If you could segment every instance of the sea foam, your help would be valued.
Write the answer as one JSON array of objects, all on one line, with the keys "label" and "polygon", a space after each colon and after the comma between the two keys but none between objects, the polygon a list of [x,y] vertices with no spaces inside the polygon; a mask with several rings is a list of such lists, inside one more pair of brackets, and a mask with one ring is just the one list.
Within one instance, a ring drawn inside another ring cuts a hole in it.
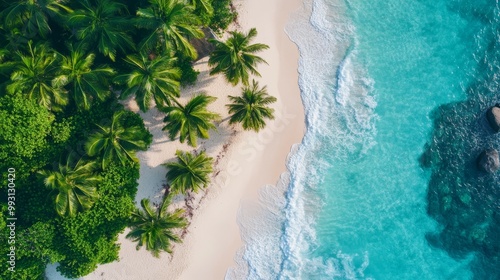
[{"label": "sea foam", "polygon": [[331,155],[338,157],[354,150],[367,151],[373,144],[376,115],[374,114],[375,100],[370,94],[373,83],[362,66],[356,59],[356,43],[353,35],[356,29],[343,14],[346,8],[343,1],[305,0],[304,9],[295,13],[286,28],[287,35],[296,43],[300,51],[299,70],[299,85],[306,114],[307,131],[301,144],[293,146],[287,162],[288,172],[282,175],[277,186],[266,186],[261,191],[259,205],[245,205],[241,208],[238,219],[245,246],[237,255],[237,267],[229,269],[226,276],[226,280],[289,279],[330,279],[337,276],[352,280],[361,275],[369,262],[368,252],[363,255],[360,265],[354,261],[358,256],[338,252],[336,259],[326,259],[307,255],[318,247],[315,234],[316,218],[323,204],[322,197],[323,190],[315,189],[321,183],[324,173],[330,166],[329,161],[319,159],[316,155],[329,148],[325,143],[342,143],[343,146]]}]

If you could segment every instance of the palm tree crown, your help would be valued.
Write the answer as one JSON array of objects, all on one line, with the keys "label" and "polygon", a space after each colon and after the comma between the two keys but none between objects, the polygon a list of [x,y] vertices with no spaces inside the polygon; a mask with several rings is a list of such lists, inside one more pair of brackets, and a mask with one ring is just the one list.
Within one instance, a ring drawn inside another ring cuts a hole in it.
[{"label": "palm tree crown", "polygon": [[208,63],[210,66],[214,66],[210,73],[211,74],[223,73],[228,81],[234,85],[238,84],[240,79],[244,85],[248,85],[249,73],[252,73],[253,75],[260,76],[259,72],[255,69],[258,63],[268,63],[263,59],[253,53],[255,53],[269,48],[269,46],[262,44],[254,44],[250,45],[250,43],[257,34],[256,28],[252,28],[247,35],[240,32],[231,32],[231,37],[224,42],[211,39],[211,40],[215,45],[215,49],[211,54]]},{"label": "palm tree crown", "polygon": [[98,197],[96,190],[96,184],[100,182],[100,178],[94,172],[96,166],[95,162],[85,162],[82,158],[75,162],[75,155],[71,153],[63,164],[60,163],[57,171],[42,171],[38,172],[45,177],[44,182],[46,186],[56,191],[55,206],[57,213],[61,216],[75,216],[78,211],[89,209]]},{"label": "palm tree crown", "polygon": [[39,0],[35,1],[31,0],[18,0],[16,1],[11,1],[10,5],[0,13],[0,17],[4,20],[5,25],[12,29],[16,26],[21,26],[21,30],[23,34],[30,38],[32,38],[37,35],[44,37],[52,31],[48,23],[49,17],[57,17],[73,11],[65,5],[66,0]]},{"label": "palm tree crown", "polygon": [[210,182],[209,175],[212,171],[213,158],[209,157],[203,152],[198,155],[180,151],[176,151],[177,161],[164,164],[168,169],[166,177],[169,184],[171,193],[175,194],[180,193],[185,194],[190,190],[197,192],[202,188],[206,188]]},{"label": "palm tree crown", "polygon": [[189,43],[189,38],[202,38],[204,34],[199,27],[201,22],[198,17],[193,14],[193,7],[180,0],[150,0],[150,7],[144,8],[137,11],[138,18],[136,22],[138,27],[152,30],[141,42],[141,47],[147,51],[154,51],[158,46],[165,50],[172,50],[177,51],[191,58],[196,58],[197,54],[195,48]]},{"label": "palm tree crown", "polygon": [[125,237],[139,243],[135,246],[137,250],[143,246],[146,246],[146,250],[150,251],[154,257],[158,258],[161,251],[165,251],[171,254],[171,242],[181,242],[181,241],[178,235],[174,233],[174,230],[185,228],[187,224],[187,220],[182,215],[184,210],[178,209],[172,213],[167,213],[167,208],[170,202],[170,198],[166,198],[162,203],[158,209],[154,209],[148,199],[142,199],[141,202],[142,209],[136,209],[132,214],[130,225],[131,230]]},{"label": "palm tree crown", "polygon": [[41,44],[33,46],[31,40],[28,44],[28,54],[24,54],[20,52],[16,52],[14,69],[11,75],[11,80],[7,87],[7,92],[12,93],[20,92],[27,95],[28,98],[36,100],[38,104],[52,110],[56,111],[61,110],[62,106],[66,105],[68,101],[67,94],[63,87],[55,85],[52,82],[56,76],[60,68],[60,55],[50,49],[47,45]]},{"label": "palm tree crown", "polygon": [[68,17],[68,21],[69,25],[77,29],[76,37],[88,46],[96,46],[100,53],[108,57],[114,62],[117,50],[124,52],[129,48],[133,48],[133,43],[131,38],[126,32],[130,24],[130,20],[125,17],[126,5],[116,1],[106,0],[96,0],[96,6],[92,6],[89,0],[82,0],[80,3],[84,9],[78,10]]},{"label": "palm tree crown", "polygon": [[140,56],[134,55],[130,55],[124,60],[134,68],[131,73],[118,76],[115,80],[117,83],[126,84],[126,88],[122,93],[121,97],[125,98],[133,93],[137,102],[141,110],[145,111],[149,109],[151,104],[151,100],[154,99],[158,107],[171,106],[171,100],[175,100],[176,97],[179,97],[180,83],[179,81],[181,76],[180,69],[173,67],[175,59],[167,56],[163,56],[157,57],[151,60],[146,56],[142,54]]},{"label": "palm tree crown", "polygon": [[94,62],[95,56],[94,54],[86,54],[80,49],[74,49],[71,46],[70,51],[70,55],[63,57],[59,75],[54,79],[53,84],[57,86],[65,86],[70,84],[70,92],[76,105],[80,109],[88,110],[94,99],[103,100],[108,96],[110,92],[108,79],[114,74],[114,70],[112,68],[105,66],[101,66],[96,68],[92,68]]},{"label": "palm tree crown", "polygon": [[135,150],[146,150],[147,148],[146,136],[139,126],[127,126],[124,120],[124,115],[125,111],[119,111],[114,113],[110,124],[105,126],[97,125],[99,129],[94,134],[90,135],[85,145],[85,150],[89,156],[102,156],[102,168],[105,169],[108,164],[114,160],[117,160],[124,165],[130,162],[137,162],[138,160],[135,155]]},{"label": "palm tree crown", "polygon": [[242,95],[237,97],[233,96],[229,96],[229,98],[232,102],[232,104],[225,105],[229,108],[230,118],[230,123],[242,123],[243,128],[246,130],[254,130],[258,132],[261,129],[265,127],[265,119],[274,119],[273,112],[274,114],[274,109],[268,107],[267,105],[276,102],[276,98],[267,94],[266,86],[260,88],[257,82],[253,79],[252,86],[243,87],[242,91]]},{"label": "palm tree crown", "polygon": [[193,147],[197,146],[197,138],[199,137],[205,139],[209,138],[208,130],[215,129],[215,125],[211,121],[221,118],[218,114],[208,111],[207,106],[217,99],[214,97],[203,95],[194,96],[185,106],[180,105],[178,106],[169,106],[162,110],[166,115],[164,119],[165,124],[163,130],[167,130],[170,138],[172,140],[179,135],[182,144],[187,138],[187,143]]},{"label": "palm tree crown", "polygon": [[193,5],[196,10],[200,9],[209,15],[212,15],[213,13],[213,7],[210,0],[189,0],[188,2],[192,5]]}]

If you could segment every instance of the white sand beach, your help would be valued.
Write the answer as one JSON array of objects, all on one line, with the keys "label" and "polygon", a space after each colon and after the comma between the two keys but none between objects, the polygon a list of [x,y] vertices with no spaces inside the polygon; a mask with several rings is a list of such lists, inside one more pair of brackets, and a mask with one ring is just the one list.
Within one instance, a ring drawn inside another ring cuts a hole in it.
[{"label": "white sand beach", "polygon": [[[275,184],[285,170],[286,159],[292,145],[300,142],[304,133],[304,114],[299,92],[297,67],[298,59],[298,50],[285,34],[284,28],[291,12],[297,10],[301,2],[297,0],[238,0],[233,2],[239,13],[238,25],[231,28],[246,32],[253,27],[257,28],[258,34],[255,42],[268,44],[271,48],[259,54],[270,64],[258,66],[262,77],[256,79],[262,85],[267,85],[268,93],[278,98],[278,102],[272,106],[275,110],[275,121],[269,121],[267,127],[259,133],[245,132],[239,126],[230,126],[227,120],[219,124],[217,131],[212,131],[210,139],[200,141],[198,151],[205,150],[216,162],[211,184],[206,191],[192,197],[185,198],[180,196],[176,198],[176,206],[187,206],[191,222],[184,235],[182,244],[176,244],[172,256],[164,253],[157,259],[144,249],[136,251],[135,244],[125,238],[127,231],[119,236],[121,245],[120,261],[100,266],[95,272],[83,278],[87,280],[116,279],[146,280],[151,279],[193,280],[198,279],[218,280],[224,278],[227,269],[233,265],[236,252],[243,246],[237,222],[237,214],[243,202],[257,199],[259,190],[262,186]],[[131,110],[139,112],[153,136],[153,142],[149,150],[138,154],[141,166],[137,202],[146,197],[159,203],[163,194],[166,170],[161,164],[174,159],[176,150],[193,151],[192,147],[169,139],[162,130],[164,115],[153,108],[146,113],[140,112],[134,101],[128,100],[127,105]],[[225,106],[228,102],[227,95],[240,95],[240,86],[234,87],[227,83],[221,75],[209,76],[208,57],[196,62],[196,69],[200,71],[197,84],[182,90],[181,103],[186,101],[194,94],[204,92],[218,98],[209,108],[221,115],[223,120],[228,116]],[[51,280],[64,279],[56,273],[52,265],[47,272],[47,277]]]}]

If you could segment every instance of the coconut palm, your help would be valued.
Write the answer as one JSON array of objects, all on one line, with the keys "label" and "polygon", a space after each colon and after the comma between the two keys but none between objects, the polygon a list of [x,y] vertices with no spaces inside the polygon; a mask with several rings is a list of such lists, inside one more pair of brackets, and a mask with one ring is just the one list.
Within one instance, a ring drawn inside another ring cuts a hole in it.
[{"label": "coconut palm", "polygon": [[200,38],[205,35],[200,28],[200,21],[198,17],[193,14],[193,6],[187,4],[181,0],[149,0],[150,7],[138,9],[137,14],[138,17],[136,21],[137,26],[149,30],[147,34],[140,44],[142,49],[149,52],[154,51],[158,47],[164,50],[172,50],[177,51],[191,58],[196,58],[197,54],[196,51],[189,41],[190,38]]},{"label": "coconut palm", "polygon": [[210,0],[189,0],[188,2],[192,5],[193,5],[195,9],[204,11],[206,14],[211,15],[213,14],[213,8]]},{"label": "coconut palm", "polygon": [[125,98],[133,93],[137,102],[142,111],[146,111],[150,108],[152,99],[154,99],[158,107],[172,106],[172,100],[179,96],[180,84],[179,80],[181,75],[180,69],[173,66],[175,62],[175,58],[171,58],[167,56],[160,56],[151,60],[146,56],[142,54],[140,55],[129,55],[125,60],[128,64],[132,66],[132,72],[130,73],[118,76],[115,81],[120,84],[125,84],[126,88],[122,92],[121,98]]},{"label": "coconut palm", "polygon": [[187,220],[182,215],[184,211],[182,209],[178,209],[171,213],[167,211],[168,206],[170,203],[170,198],[166,197],[158,209],[154,209],[149,200],[150,199],[141,199],[141,205],[142,209],[136,209],[132,214],[130,225],[131,230],[125,237],[137,243],[136,249],[138,250],[143,246],[145,246],[146,250],[150,251],[154,257],[158,258],[161,251],[172,252],[171,247],[171,242],[181,242],[180,238],[175,232],[175,230],[185,228],[187,224]]},{"label": "coconut palm", "polygon": [[240,80],[244,85],[248,85],[249,73],[257,76],[261,76],[256,69],[256,65],[261,62],[268,64],[265,60],[254,54],[258,52],[269,48],[269,46],[262,44],[250,44],[257,34],[256,28],[251,28],[247,35],[240,32],[231,32],[231,36],[224,42],[212,39],[210,41],[215,44],[215,50],[211,53],[208,64],[213,67],[210,73],[211,74],[223,73],[228,81],[234,85],[238,84]]},{"label": "coconut palm", "polygon": [[126,126],[124,115],[126,111],[118,111],[113,114],[111,122],[109,125],[97,125],[98,131],[90,135],[85,145],[86,153],[90,156],[102,156],[101,165],[104,170],[108,164],[115,160],[120,161],[123,165],[139,161],[135,155],[135,150],[147,150],[147,145],[146,136],[143,130],[138,126]]},{"label": "coconut palm", "polygon": [[0,48],[0,75],[2,76],[0,79],[0,84],[4,83],[4,80],[8,82],[11,73],[13,69],[16,64],[12,61],[7,60],[13,55],[10,54],[12,54],[8,49]]},{"label": "coconut palm", "polygon": [[50,33],[51,29],[48,22],[50,18],[56,18],[73,11],[65,4],[69,1],[65,0],[18,0],[16,1],[10,1],[9,5],[0,13],[0,17],[8,28],[20,27],[23,34],[31,38],[37,35],[44,37]]},{"label": "coconut palm", "polygon": [[57,213],[61,216],[68,216],[73,217],[80,211],[86,210],[90,208],[98,197],[96,190],[96,186],[100,181],[100,177],[94,173],[96,166],[95,162],[87,162],[82,159],[76,160],[76,154],[70,153],[62,164],[61,162],[56,171],[49,171],[45,170],[38,172],[45,177],[44,182],[47,187],[57,192],[55,199],[55,208]]},{"label": "coconut palm", "polygon": [[188,144],[194,147],[197,146],[197,137],[208,139],[209,136],[208,131],[211,129],[215,129],[215,125],[211,122],[220,118],[218,114],[208,111],[207,106],[216,100],[216,98],[202,94],[194,97],[184,106],[178,104],[178,106],[170,106],[163,109],[162,111],[166,113],[164,120],[166,124],[163,128],[164,132],[166,129],[171,140],[173,140],[180,134],[180,142],[184,143],[186,139]]},{"label": "coconut palm", "polygon": [[94,62],[95,57],[94,53],[86,54],[82,49],[70,47],[70,55],[63,57],[59,75],[53,80],[53,84],[57,86],[68,86],[74,102],[79,109],[89,109],[93,100],[103,100],[110,94],[109,83],[108,81],[115,71],[111,68],[106,66],[92,67]]},{"label": "coconut palm", "polygon": [[3,46],[1,47],[10,51],[17,51],[27,45],[30,39],[17,28],[10,28],[0,24],[0,46]]},{"label": "coconut palm", "polygon": [[43,44],[35,45],[30,41],[28,44],[28,53],[25,54],[19,51],[14,55],[14,60],[13,71],[10,77],[10,81],[7,86],[7,92],[11,93],[15,93],[19,92],[28,96],[28,98],[33,99],[39,104],[54,111],[59,111],[68,101],[67,93],[62,86],[53,85],[52,82],[59,70],[60,64],[60,55],[50,49],[47,45]]},{"label": "coconut palm", "polygon": [[164,164],[168,169],[168,171],[166,175],[168,184],[170,185],[170,192],[174,194],[180,193],[185,194],[190,190],[196,192],[203,188],[207,187],[210,181],[209,178],[209,174],[212,173],[213,158],[209,157],[202,151],[198,156],[191,153],[183,152],[178,150],[176,153],[177,159],[175,162],[171,162]]},{"label": "coconut palm", "polygon": [[233,103],[226,105],[229,109],[230,119],[230,123],[241,123],[245,130],[253,130],[257,132],[266,126],[265,119],[274,119],[273,112],[274,114],[274,109],[268,107],[267,105],[276,102],[277,98],[268,95],[266,86],[260,88],[257,82],[254,79],[251,86],[246,86],[242,88],[242,95],[237,97],[233,96],[229,96],[229,98]]},{"label": "coconut palm", "polygon": [[126,16],[126,5],[113,0],[99,0],[95,1],[95,6],[91,4],[91,0],[81,0],[80,3],[82,9],[76,11],[68,17],[67,23],[77,30],[76,37],[88,46],[96,46],[100,53],[108,57],[113,61],[115,61],[117,50],[124,52],[128,49],[133,47],[133,43],[131,37],[127,34],[127,30],[131,27],[130,20]]}]

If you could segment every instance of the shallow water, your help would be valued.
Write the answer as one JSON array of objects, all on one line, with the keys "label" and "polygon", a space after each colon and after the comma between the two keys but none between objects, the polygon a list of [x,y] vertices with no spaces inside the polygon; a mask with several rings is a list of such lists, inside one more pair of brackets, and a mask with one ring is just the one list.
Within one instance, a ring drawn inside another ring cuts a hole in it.
[{"label": "shallow water", "polygon": [[240,220],[248,246],[241,256],[239,272],[228,272],[228,279],[387,279],[500,279],[500,191],[497,177],[478,173],[475,168],[475,159],[482,149],[489,147],[500,148],[499,137],[494,136],[484,120],[484,110],[497,102],[499,59],[498,33],[499,9],[495,1],[391,0],[317,0],[304,2],[311,15],[297,14],[286,30],[300,49],[300,86],[306,112],[308,131],[302,144],[297,147],[289,162],[289,177],[278,191],[267,188],[264,192],[266,199],[258,220],[243,216]]}]

